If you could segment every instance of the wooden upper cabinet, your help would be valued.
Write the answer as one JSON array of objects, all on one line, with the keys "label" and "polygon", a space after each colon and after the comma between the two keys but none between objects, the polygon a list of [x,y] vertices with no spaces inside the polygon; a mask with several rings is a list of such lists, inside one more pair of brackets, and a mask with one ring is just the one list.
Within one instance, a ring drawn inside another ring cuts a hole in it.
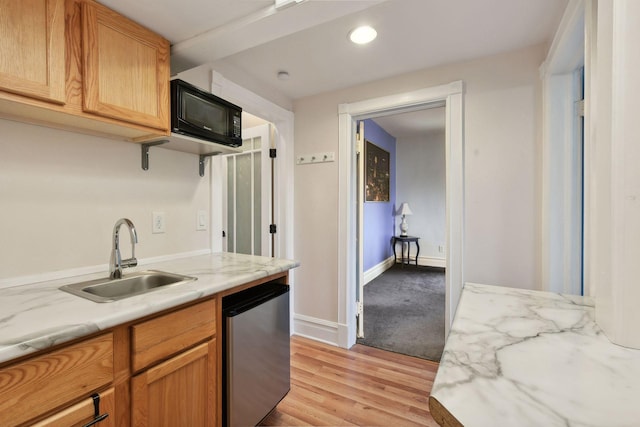
[{"label": "wooden upper cabinet", "polygon": [[65,0],[0,0],[0,89],[5,91],[60,104],[65,103]]},{"label": "wooden upper cabinet", "polygon": [[84,2],[82,6],[83,93],[83,110],[91,113],[166,131],[169,127],[169,88],[170,66],[169,61],[170,49],[168,41],[134,22],[96,3]]}]

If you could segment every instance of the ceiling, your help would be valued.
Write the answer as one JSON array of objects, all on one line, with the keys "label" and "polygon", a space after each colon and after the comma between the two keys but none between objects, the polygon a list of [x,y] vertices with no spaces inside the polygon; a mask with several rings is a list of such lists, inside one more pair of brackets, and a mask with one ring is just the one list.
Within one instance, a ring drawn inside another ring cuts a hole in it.
[{"label": "ceiling", "polygon": [[406,138],[426,137],[430,134],[444,131],[445,125],[445,107],[432,108],[409,112],[390,115],[374,118],[373,120],[388,133],[399,141]]},{"label": "ceiling", "polygon": [[[264,96],[275,93],[290,103],[299,98],[352,86],[426,68],[515,50],[551,40],[569,0],[308,0],[277,11],[272,0],[98,0],[103,4],[165,36],[172,44],[172,74],[206,63],[229,79]],[[378,38],[368,45],[360,46],[352,44],[347,37],[352,29],[361,24],[370,24],[378,30]],[[277,78],[278,71],[288,71],[290,78],[284,82]]]}]

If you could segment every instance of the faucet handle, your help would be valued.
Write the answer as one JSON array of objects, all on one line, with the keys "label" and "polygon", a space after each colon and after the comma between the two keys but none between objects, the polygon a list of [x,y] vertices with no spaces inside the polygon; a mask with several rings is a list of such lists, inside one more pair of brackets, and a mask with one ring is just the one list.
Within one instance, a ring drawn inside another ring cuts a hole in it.
[{"label": "faucet handle", "polygon": [[125,259],[121,261],[120,266],[121,264],[121,268],[128,268],[137,266],[137,259],[134,257],[126,259]]}]

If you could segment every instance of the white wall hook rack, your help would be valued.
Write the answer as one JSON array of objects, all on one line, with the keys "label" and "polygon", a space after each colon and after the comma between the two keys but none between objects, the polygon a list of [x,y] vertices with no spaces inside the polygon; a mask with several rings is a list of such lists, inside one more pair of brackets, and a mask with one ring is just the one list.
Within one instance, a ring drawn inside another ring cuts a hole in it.
[{"label": "white wall hook rack", "polygon": [[322,163],[331,162],[335,161],[335,152],[325,152],[321,153],[316,153],[305,155],[301,155],[296,157],[296,164],[300,165],[305,164]]}]

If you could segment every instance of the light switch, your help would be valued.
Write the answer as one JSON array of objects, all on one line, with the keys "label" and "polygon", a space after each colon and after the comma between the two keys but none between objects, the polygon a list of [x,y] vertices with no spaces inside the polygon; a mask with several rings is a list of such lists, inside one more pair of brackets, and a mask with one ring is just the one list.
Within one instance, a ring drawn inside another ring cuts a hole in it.
[{"label": "light switch", "polygon": [[204,210],[198,210],[197,215],[197,219],[196,230],[200,231],[201,230],[206,230],[207,228],[207,212]]}]

